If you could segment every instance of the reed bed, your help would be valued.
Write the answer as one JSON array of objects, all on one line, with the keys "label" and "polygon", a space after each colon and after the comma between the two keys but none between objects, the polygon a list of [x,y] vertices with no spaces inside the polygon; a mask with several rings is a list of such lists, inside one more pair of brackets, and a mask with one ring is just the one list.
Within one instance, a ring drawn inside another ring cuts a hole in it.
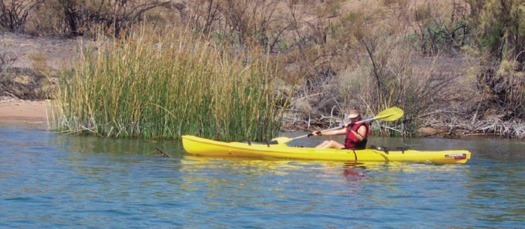
[{"label": "reed bed", "polygon": [[103,42],[90,48],[83,49],[77,66],[73,72],[62,78],[57,103],[58,110],[55,121],[57,131],[92,134],[109,137],[132,137],[177,139],[186,134],[190,134],[222,140],[251,140],[258,141],[271,139],[279,130],[282,116],[276,103],[283,100],[272,92],[275,77],[278,73],[277,67],[266,57],[257,58],[239,53],[231,54],[233,52],[206,39],[187,34],[173,34],[165,36],[147,35],[143,33],[132,35],[125,40]]}]

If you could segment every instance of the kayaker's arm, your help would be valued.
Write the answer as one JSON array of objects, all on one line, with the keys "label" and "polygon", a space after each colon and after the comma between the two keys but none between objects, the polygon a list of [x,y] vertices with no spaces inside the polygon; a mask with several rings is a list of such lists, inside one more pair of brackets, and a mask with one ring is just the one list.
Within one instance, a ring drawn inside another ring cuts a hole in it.
[{"label": "kayaker's arm", "polygon": [[[346,124],[340,129],[330,130],[325,132],[317,131],[312,132],[312,135],[315,136],[328,136],[341,135],[345,135],[348,127],[354,123],[348,123],[350,124]],[[357,132],[351,129],[350,129],[359,140],[360,141],[364,140],[366,133],[366,127],[362,126],[357,130]]]},{"label": "kayaker's arm", "polygon": [[317,136],[327,136],[340,135],[344,135],[346,132],[346,128],[340,128],[342,129],[330,130],[325,132],[317,131],[312,132],[312,135]]},{"label": "kayaker's arm", "polygon": [[367,131],[365,126],[361,126],[357,131],[357,132],[353,130],[351,130],[358,139],[359,141],[363,141],[365,138],[364,136],[366,135],[366,131]]}]

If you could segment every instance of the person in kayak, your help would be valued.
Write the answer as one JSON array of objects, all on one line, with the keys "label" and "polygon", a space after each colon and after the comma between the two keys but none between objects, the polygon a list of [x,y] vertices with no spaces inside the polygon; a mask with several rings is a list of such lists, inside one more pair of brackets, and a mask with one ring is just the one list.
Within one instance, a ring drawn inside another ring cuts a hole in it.
[{"label": "person in kayak", "polygon": [[357,110],[354,109],[349,111],[348,116],[350,123],[346,124],[340,129],[332,130],[321,133],[321,131],[316,131],[312,132],[312,135],[317,136],[326,136],[345,135],[345,140],[344,145],[336,141],[332,140],[327,140],[315,147],[318,148],[325,148],[348,149],[366,149],[367,139],[370,134],[370,127],[369,123],[356,123],[362,120],[361,115]]}]

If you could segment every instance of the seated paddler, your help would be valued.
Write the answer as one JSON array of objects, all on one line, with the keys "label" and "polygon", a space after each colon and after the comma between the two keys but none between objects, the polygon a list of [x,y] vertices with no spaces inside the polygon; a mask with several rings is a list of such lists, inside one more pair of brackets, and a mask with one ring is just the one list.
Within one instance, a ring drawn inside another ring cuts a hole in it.
[{"label": "seated paddler", "polygon": [[355,109],[351,109],[347,114],[348,120],[349,118],[349,123],[343,125],[341,129],[329,130],[325,132],[317,131],[312,132],[312,135],[317,136],[328,136],[345,135],[344,145],[334,140],[326,140],[317,146],[315,148],[324,148],[347,149],[366,149],[367,139],[370,134],[370,124],[367,122],[358,122],[362,120],[361,113]]}]

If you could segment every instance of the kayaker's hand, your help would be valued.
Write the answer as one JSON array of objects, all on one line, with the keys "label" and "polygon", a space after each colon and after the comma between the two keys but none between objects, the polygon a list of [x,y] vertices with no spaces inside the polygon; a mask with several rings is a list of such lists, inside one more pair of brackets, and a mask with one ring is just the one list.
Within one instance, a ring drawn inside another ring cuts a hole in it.
[{"label": "kayaker's hand", "polygon": [[312,132],[307,135],[308,138],[314,136],[316,136],[316,132],[318,131],[314,131]]},{"label": "kayaker's hand", "polygon": [[316,136],[322,136],[322,132],[320,131],[315,131],[311,133],[313,134],[311,135]]}]

